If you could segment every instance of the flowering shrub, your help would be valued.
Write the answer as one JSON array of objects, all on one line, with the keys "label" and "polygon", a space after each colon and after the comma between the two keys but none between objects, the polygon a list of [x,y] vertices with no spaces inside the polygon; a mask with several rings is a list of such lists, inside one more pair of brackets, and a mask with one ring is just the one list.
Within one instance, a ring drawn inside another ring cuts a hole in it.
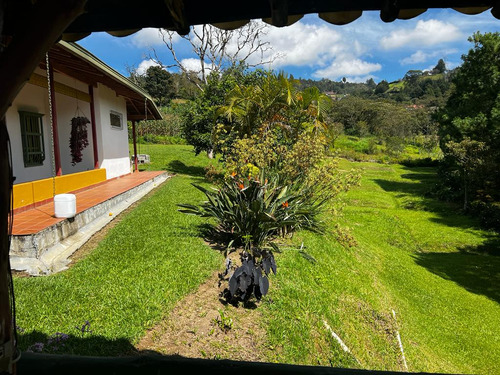
[{"label": "flowering shrub", "polygon": [[[301,229],[323,232],[323,225],[319,218],[332,199],[358,181],[360,177],[351,172],[340,172],[336,162],[328,156],[328,138],[331,134],[324,113],[331,101],[316,89],[309,89],[299,92],[295,90],[293,80],[282,74],[276,75],[264,74],[258,84],[236,85],[226,98],[226,103],[218,108],[216,122],[209,140],[215,152],[222,154],[221,159],[225,169],[225,176],[217,189],[208,189],[194,185],[206,195],[207,201],[198,206],[187,204],[179,204],[181,212],[216,219],[216,224],[212,230],[212,239],[231,248],[243,248],[240,265],[229,278],[228,298],[247,301],[253,294],[258,300],[268,292],[270,271],[277,272],[273,254],[278,248],[274,241],[277,237],[289,235]],[[211,179],[215,174],[212,168],[208,174]]]},{"label": "flowering shrub", "polygon": [[253,248],[261,249],[269,245],[275,237],[290,234],[299,229],[304,229],[321,231],[321,225],[318,216],[324,202],[308,199],[309,188],[303,185],[299,186],[285,185],[280,184],[278,178],[274,177],[267,178],[263,170],[258,177],[249,177],[240,178],[235,174],[218,189],[206,189],[198,185],[192,184],[204,193],[208,200],[199,206],[187,204],[179,204],[181,212],[198,215],[204,217],[211,217],[217,219],[217,224],[213,229],[213,236],[223,243],[231,243],[231,246],[244,246],[246,250],[252,251]]},{"label": "flowering shrub", "polygon": [[230,247],[243,247],[242,266],[237,269],[229,280],[229,288],[230,296],[247,300],[253,293],[258,299],[267,293],[268,283],[267,276],[270,270],[277,271],[272,250],[278,250],[277,245],[272,241],[278,237],[289,235],[300,229],[304,229],[321,232],[323,228],[318,216],[327,199],[312,199],[311,189],[302,183],[282,185],[277,177],[267,177],[262,170],[257,178],[252,176],[240,178],[234,174],[217,189],[206,189],[198,185],[192,184],[204,193],[208,200],[198,206],[189,204],[178,204],[181,212],[216,219],[216,224],[212,229],[212,238],[218,242],[226,244]]}]

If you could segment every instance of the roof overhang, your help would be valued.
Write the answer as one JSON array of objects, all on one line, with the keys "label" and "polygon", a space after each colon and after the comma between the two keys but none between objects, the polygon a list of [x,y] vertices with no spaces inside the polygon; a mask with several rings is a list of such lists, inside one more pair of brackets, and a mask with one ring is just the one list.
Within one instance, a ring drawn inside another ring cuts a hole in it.
[{"label": "roof overhang", "polygon": [[[50,59],[50,63],[56,71],[75,78],[82,82],[95,86],[99,83],[101,83],[112,89],[119,95],[125,98],[127,107],[127,120],[161,119],[162,116],[151,97],[141,88],[119,73],[107,65],[92,54],[77,44],[61,41],[50,49],[49,53]],[[41,62],[41,66],[45,69],[45,62]]]},{"label": "roof overhang", "polygon": [[418,16],[430,8],[453,8],[465,14],[478,14],[491,8],[495,17],[499,17],[499,2],[495,0],[334,0],[259,0],[243,1],[225,0],[211,1],[189,0],[142,0],[139,6],[136,0],[88,0],[85,13],[80,16],[67,28],[63,37],[67,40],[77,40],[94,31],[106,31],[115,36],[129,35],[144,27],[152,27],[165,28],[183,34],[188,34],[191,25],[212,24],[223,29],[235,29],[254,19],[262,19],[269,24],[279,27],[290,25],[306,14],[316,14],[325,21],[339,25],[347,24],[361,16],[363,11],[379,11],[382,21],[391,22],[397,19],[408,19]]}]

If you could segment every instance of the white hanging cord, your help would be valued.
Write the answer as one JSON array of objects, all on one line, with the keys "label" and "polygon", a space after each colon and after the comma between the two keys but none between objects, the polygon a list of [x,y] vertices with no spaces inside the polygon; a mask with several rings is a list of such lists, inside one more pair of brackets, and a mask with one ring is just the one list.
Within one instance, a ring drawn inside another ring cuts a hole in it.
[{"label": "white hanging cord", "polygon": [[79,117],[79,116],[87,118],[87,117],[84,111],[79,107],[79,103],[77,85],[77,81],[78,80],[74,79],[75,96],[76,104],[75,117]]},{"label": "white hanging cord", "polygon": [[55,181],[56,172],[54,142],[53,119],[52,97],[50,76],[49,55],[46,51],[46,70],[48,90],[49,110],[49,116],[51,135],[51,144],[52,168],[53,190],[53,196],[57,195],[56,194]]}]

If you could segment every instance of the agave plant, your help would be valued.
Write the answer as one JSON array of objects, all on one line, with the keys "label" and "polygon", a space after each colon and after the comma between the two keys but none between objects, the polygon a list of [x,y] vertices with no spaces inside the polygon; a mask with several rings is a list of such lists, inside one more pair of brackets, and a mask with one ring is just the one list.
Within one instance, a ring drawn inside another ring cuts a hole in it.
[{"label": "agave plant", "polygon": [[204,193],[207,200],[198,206],[189,204],[179,204],[179,212],[217,219],[216,223],[212,229],[212,237],[219,242],[225,243],[229,247],[244,247],[241,258],[242,266],[237,268],[229,280],[229,291],[232,297],[239,297],[244,300],[249,299],[253,292],[257,299],[267,293],[269,283],[267,277],[270,271],[277,272],[273,252],[279,250],[278,246],[273,242],[277,237],[289,235],[300,229],[306,229],[314,231],[323,231],[318,216],[325,200],[316,200],[312,198],[310,192],[300,183],[285,185],[280,185],[278,176],[266,178],[265,174],[262,170],[257,178],[250,177],[241,179],[234,175],[219,188],[207,189],[197,184],[192,185]]}]

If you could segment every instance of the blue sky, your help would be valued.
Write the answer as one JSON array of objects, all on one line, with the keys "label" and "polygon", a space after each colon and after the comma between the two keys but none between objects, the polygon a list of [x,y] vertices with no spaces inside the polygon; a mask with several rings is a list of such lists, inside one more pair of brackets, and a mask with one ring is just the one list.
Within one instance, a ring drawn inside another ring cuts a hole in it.
[{"label": "blue sky", "polygon": [[[412,20],[397,20],[391,23],[385,23],[380,20],[378,12],[364,12],[362,16],[348,25],[338,26],[327,23],[315,15],[307,15],[293,25],[283,28],[269,26],[265,37],[272,47],[272,51],[268,52],[266,57],[274,57],[274,62],[270,68],[284,71],[297,77],[316,79],[326,78],[337,81],[344,77],[353,82],[365,82],[369,77],[378,82],[384,79],[390,81],[402,78],[409,69],[432,69],[440,58],[444,59],[449,69],[460,65],[462,55],[468,52],[472,45],[467,38],[475,32],[491,32],[500,31],[500,20],[494,19],[489,10],[477,15],[465,15],[450,9],[430,10]],[[142,71],[153,64],[149,57],[152,46],[165,66],[173,62],[169,51],[163,44],[156,29],[144,29],[130,36],[121,38],[111,36],[106,33],[94,33],[78,43],[109,65],[124,75],[128,75],[127,67],[134,67]],[[177,56],[187,68],[195,70],[198,65],[188,43],[180,38],[174,38]]]}]

